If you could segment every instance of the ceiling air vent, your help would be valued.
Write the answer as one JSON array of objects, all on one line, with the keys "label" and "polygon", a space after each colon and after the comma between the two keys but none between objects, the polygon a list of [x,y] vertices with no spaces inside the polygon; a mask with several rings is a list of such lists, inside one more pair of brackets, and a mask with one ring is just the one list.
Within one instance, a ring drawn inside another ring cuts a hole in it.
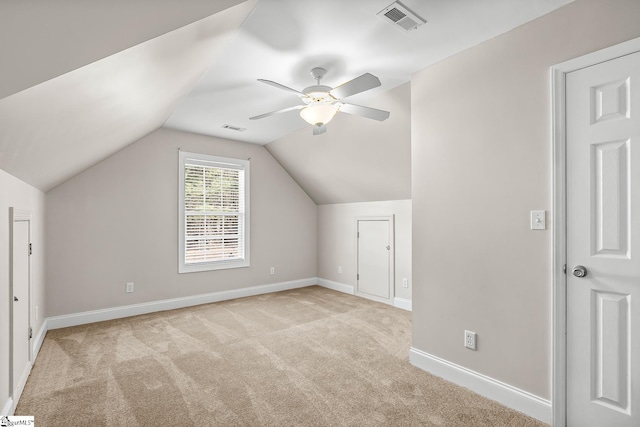
[{"label": "ceiling air vent", "polygon": [[427,21],[420,17],[398,1],[396,1],[382,10],[377,15],[387,22],[391,23],[395,27],[406,31],[413,30],[427,22]]},{"label": "ceiling air vent", "polygon": [[236,131],[242,132],[246,130],[246,128],[243,128],[230,125],[226,124],[222,126],[222,128],[231,130]]}]

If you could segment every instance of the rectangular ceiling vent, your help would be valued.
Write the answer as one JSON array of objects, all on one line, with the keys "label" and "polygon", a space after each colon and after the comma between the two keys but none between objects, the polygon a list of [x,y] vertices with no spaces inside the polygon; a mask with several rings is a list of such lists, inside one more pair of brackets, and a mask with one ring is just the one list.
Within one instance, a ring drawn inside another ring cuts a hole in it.
[{"label": "rectangular ceiling vent", "polygon": [[395,27],[405,31],[413,30],[427,22],[427,21],[416,14],[400,2],[396,1],[382,10],[377,15],[387,22],[391,23]]},{"label": "rectangular ceiling vent", "polygon": [[237,131],[242,132],[246,130],[246,128],[243,128],[230,125],[226,124],[222,126],[222,128]]}]

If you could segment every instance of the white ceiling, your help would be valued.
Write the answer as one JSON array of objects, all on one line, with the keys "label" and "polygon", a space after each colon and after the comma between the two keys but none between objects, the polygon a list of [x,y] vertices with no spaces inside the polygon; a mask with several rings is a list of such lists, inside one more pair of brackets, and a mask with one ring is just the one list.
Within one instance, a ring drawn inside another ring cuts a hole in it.
[{"label": "white ceiling", "polygon": [[[172,0],[0,0],[0,55],[5,66],[0,68],[0,168],[42,190],[47,191],[161,126],[260,144],[269,143],[308,125],[294,112],[250,122],[248,117],[296,104],[300,101],[295,95],[255,81],[259,78],[271,79],[299,90],[314,83],[308,70],[319,65],[328,69],[324,83],[334,87],[368,71],[379,77],[383,86],[348,99],[355,103],[375,105],[375,97],[410,80],[411,74],[433,63],[558,8],[572,0],[404,0],[405,4],[429,21],[414,32],[402,32],[376,16],[391,0],[185,0],[178,3]],[[368,120],[345,115],[342,126],[360,126]],[[221,129],[224,124],[248,128],[242,133]]]},{"label": "white ceiling", "polygon": [[138,0],[0,0],[0,56],[3,66],[0,70],[0,99],[103,58],[219,12],[245,0],[236,0]]},{"label": "white ceiling", "polygon": [[247,2],[213,15],[197,22],[135,46],[0,100],[0,168],[42,190],[47,191],[142,137],[160,127],[173,110],[177,103],[194,86],[252,9],[253,3]]},{"label": "white ceiling", "polygon": [[[404,4],[429,22],[414,31],[403,32],[375,15],[393,0],[260,0],[234,40],[228,45],[219,60],[208,71],[200,82],[178,106],[164,125],[177,129],[260,144],[266,144],[306,126],[297,110],[251,122],[249,117],[301,103],[296,95],[258,82],[258,78],[272,80],[299,90],[315,83],[309,74],[312,67],[321,66],[329,70],[323,83],[334,87],[368,71],[382,79],[381,87],[353,97],[349,101],[365,104],[370,97],[409,81],[412,74],[438,61],[536,18],[573,0],[403,0]],[[246,128],[244,133],[221,128],[226,124]]]}]

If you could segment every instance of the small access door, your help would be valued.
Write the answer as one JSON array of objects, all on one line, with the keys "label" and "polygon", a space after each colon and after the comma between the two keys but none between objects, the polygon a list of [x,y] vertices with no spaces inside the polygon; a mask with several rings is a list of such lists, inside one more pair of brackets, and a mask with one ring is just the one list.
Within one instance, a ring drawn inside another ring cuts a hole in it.
[{"label": "small access door", "polygon": [[12,218],[11,225],[11,260],[10,264],[11,290],[10,300],[11,308],[11,395],[14,405],[18,402],[27,380],[32,366],[30,346],[31,331],[30,324],[30,256],[31,252],[30,239],[30,213],[12,208],[10,213]]},{"label": "small access door", "polygon": [[393,217],[378,217],[374,218],[356,218],[357,242],[357,278],[356,295],[382,302],[392,304],[394,295],[393,290],[394,283],[393,266]]}]

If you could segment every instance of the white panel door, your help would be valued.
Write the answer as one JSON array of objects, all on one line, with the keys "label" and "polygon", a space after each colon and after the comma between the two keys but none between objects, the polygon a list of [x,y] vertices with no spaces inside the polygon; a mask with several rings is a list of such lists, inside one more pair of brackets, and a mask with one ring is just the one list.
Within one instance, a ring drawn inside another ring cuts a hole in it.
[{"label": "white panel door", "polygon": [[387,219],[380,220],[357,220],[358,243],[357,282],[356,294],[383,302],[391,302],[392,295],[391,284],[391,221]]},{"label": "white panel door", "polygon": [[[640,52],[566,74],[567,160],[567,423],[569,427],[609,426],[628,427],[640,425],[640,97]],[[587,273],[581,278],[581,265]]]},{"label": "white panel door", "polygon": [[15,404],[17,402],[26,383],[31,367],[29,345],[29,242],[29,221],[14,221],[12,235],[12,325],[12,396]]}]

